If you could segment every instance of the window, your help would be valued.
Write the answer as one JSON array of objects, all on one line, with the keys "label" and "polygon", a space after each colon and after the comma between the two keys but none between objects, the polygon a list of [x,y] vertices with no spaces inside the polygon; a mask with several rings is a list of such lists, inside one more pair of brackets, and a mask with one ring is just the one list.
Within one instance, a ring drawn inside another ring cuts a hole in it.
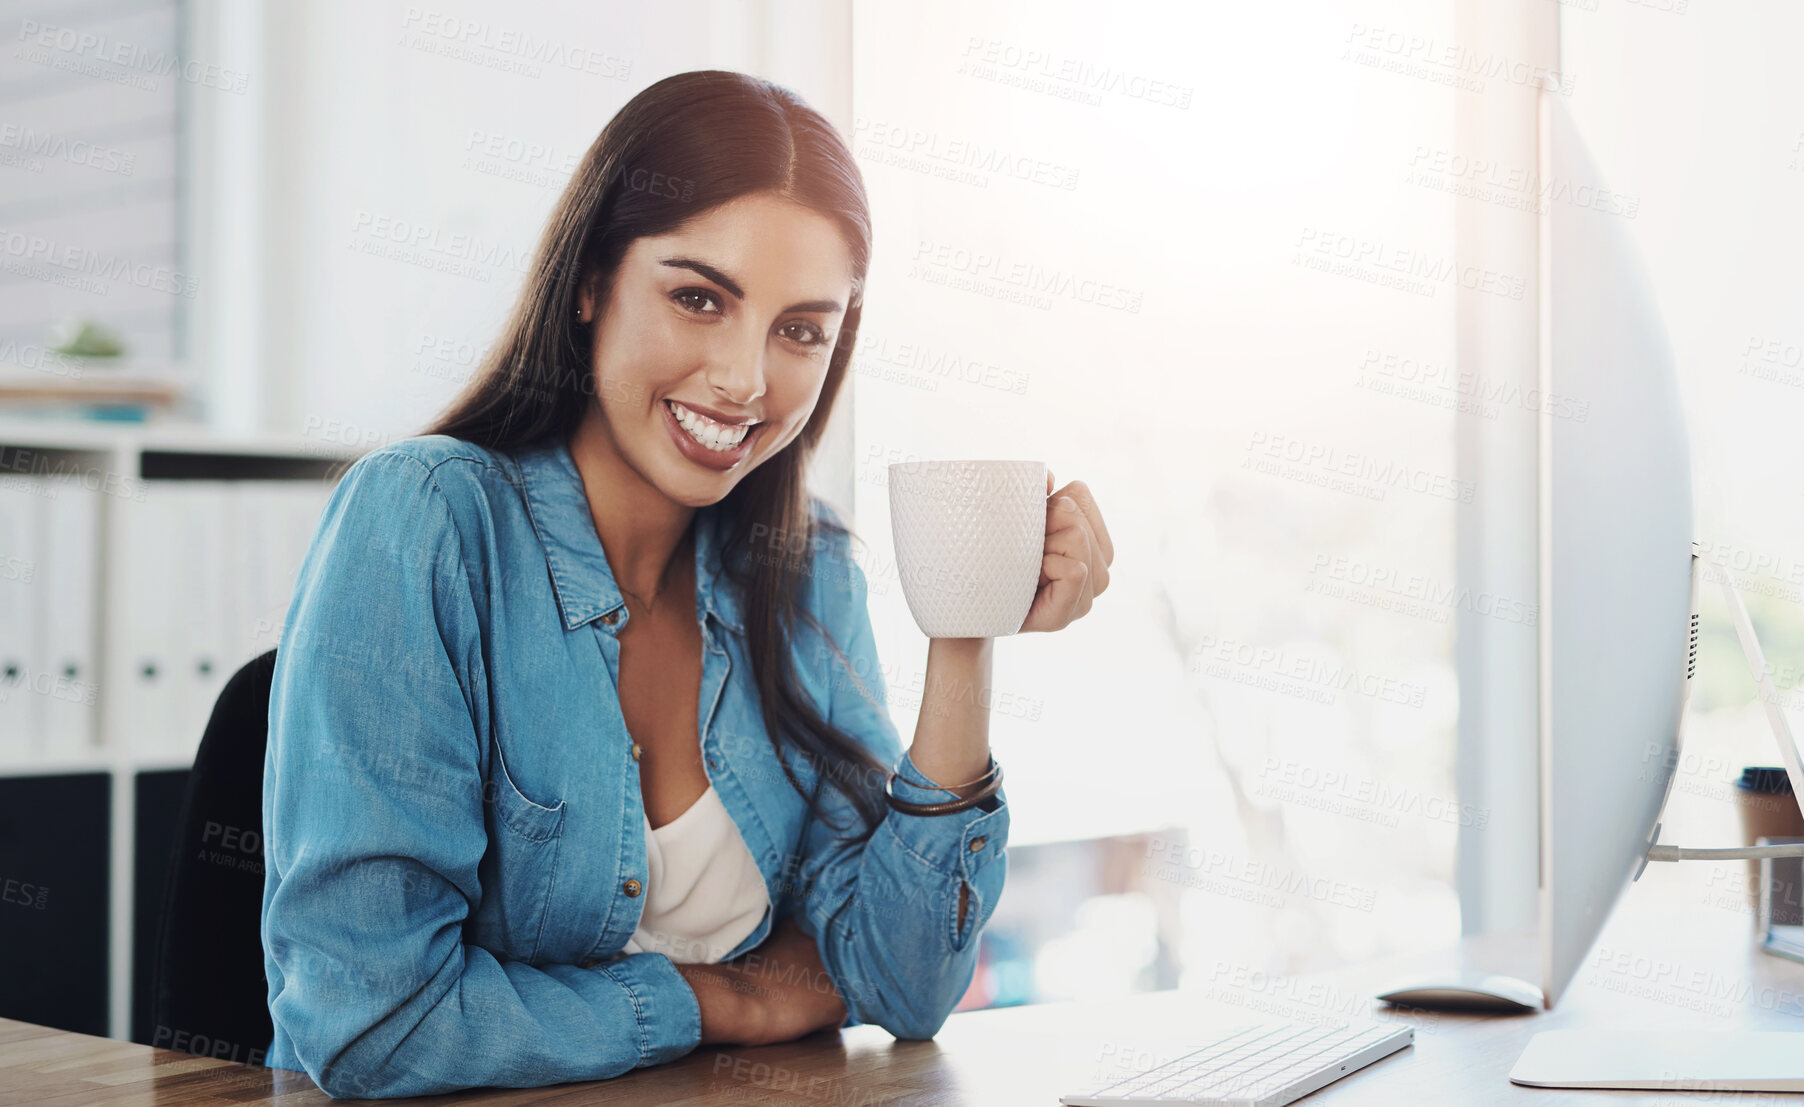
[{"label": "window", "polygon": [[[892,710],[907,739],[926,661],[889,553],[885,465],[922,457],[1036,458],[1096,491],[1117,544],[1115,584],[1089,617],[1056,636],[1031,635],[998,643],[991,733],[1014,810],[1011,848],[1110,837],[1137,843],[1100,882],[1072,869],[1053,883],[1098,890],[1063,919],[1013,912],[1006,896],[986,937],[1018,1000],[1218,979],[1226,971],[1291,972],[1453,940],[1460,929],[1453,870],[1462,809],[1453,776],[1458,708],[1454,661],[1456,512],[1481,492],[1456,471],[1454,180],[1448,167],[1460,74],[1416,63],[1396,43],[1452,36],[1451,4],[1367,4],[1355,17],[1338,5],[1137,6],[1108,10],[934,3],[915,13],[863,2],[854,13],[854,147],[873,197],[877,244],[855,365],[856,510]],[[1533,421],[1532,411],[1491,410],[1475,417]]]},{"label": "window", "polygon": [[184,354],[186,311],[199,289],[184,261],[181,219],[183,104],[193,86],[232,79],[182,56],[183,5],[175,0],[95,7],[62,0],[23,7],[11,22],[5,81],[0,83],[0,195],[0,371],[9,380],[74,372],[52,349],[75,338],[79,349],[101,353],[110,335],[134,367],[166,367]]}]

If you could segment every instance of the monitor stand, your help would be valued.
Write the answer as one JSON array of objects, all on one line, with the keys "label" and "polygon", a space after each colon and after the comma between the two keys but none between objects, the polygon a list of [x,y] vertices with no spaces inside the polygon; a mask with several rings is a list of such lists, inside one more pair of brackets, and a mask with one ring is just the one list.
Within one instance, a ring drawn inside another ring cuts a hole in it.
[{"label": "monitor stand", "polygon": [[1509,1075],[1513,1083],[1535,1087],[1560,1088],[1725,1091],[1804,1091],[1804,1050],[1799,1050],[1800,1034],[1786,1031],[1675,1031],[1578,1029],[1545,1031],[1534,1036]]}]

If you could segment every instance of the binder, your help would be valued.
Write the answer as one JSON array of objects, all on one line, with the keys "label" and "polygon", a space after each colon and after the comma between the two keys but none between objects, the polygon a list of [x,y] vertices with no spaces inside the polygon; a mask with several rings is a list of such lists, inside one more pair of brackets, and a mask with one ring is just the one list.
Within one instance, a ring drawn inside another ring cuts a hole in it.
[{"label": "binder", "polygon": [[216,480],[183,480],[167,486],[172,501],[169,515],[176,538],[174,577],[175,608],[172,676],[178,686],[174,695],[176,723],[163,735],[162,754],[176,760],[193,758],[216,700],[240,659],[230,578],[232,482]]},{"label": "binder", "polygon": [[172,481],[143,481],[144,499],[113,502],[112,555],[119,560],[120,593],[112,598],[119,631],[109,651],[108,682],[102,695],[117,702],[111,716],[118,729],[111,737],[137,758],[160,757],[175,744],[172,736],[179,726],[179,681],[175,678],[176,600],[180,580],[177,525],[171,514],[179,507],[181,492]]},{"label": "binder", "polygon": [[48,479],[43,499],[42,557],[38,567],[42,582],[38,662],[33,667],[37,686],[45,754],[59,758],[78,758],[91,754],[96,747],[98,707],[97,605],[99,558],[100,490],[80,480]]},{"label": "binder", "polygon": [[281,487],[288,482],[243,480],[234,489],[238,502],[235,520],[234,566],[233,577],[250,650],[245,660],[276,645],[284,612],[281,606],[281,566],[276,560],[283,543]]},{"label": "binder", "polygon": [[240,590],[252,628],[250,647],[244,661],[279,645],[297,581],[333,486],[308,480],[242,481],[240,530],[244,538],[238,552],[248,563],[241,566],[238,576],[244,583]]},{"label": "binder", "polygon": [[42,558],[38,545],[41,477],[12,476],[0,477],[0,764],[34,760],[43,750],[39,697],[34,695],[30,672],[41,637],[39,616]]}]

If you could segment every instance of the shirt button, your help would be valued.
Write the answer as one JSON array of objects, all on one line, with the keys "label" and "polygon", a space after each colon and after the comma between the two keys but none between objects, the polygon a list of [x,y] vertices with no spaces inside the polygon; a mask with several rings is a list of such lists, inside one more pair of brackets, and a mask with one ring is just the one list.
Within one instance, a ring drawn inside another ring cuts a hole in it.
[{"label": "shirt button", "polygon": [[631,756],[636,761],[641,760],[642,754],[642,748],[640,744],[634,743],[631,748]]},{"label": "shirt button", "polygon": [[611,626],[616,623],[618,617],[616,612],[611,611],[606,613],[601,617],[604,624]]},{"label": "shirt button", "polygon": [[969,843],[969,848],[972,852],[981,851],[986,843],[985,836],[976,836],[971,839]]},{"label": "shirt button", "polygon": [[640,881],[636,879],[629,879],[624,882],[622,890],[627,897],[638,897],[643,889]]}]

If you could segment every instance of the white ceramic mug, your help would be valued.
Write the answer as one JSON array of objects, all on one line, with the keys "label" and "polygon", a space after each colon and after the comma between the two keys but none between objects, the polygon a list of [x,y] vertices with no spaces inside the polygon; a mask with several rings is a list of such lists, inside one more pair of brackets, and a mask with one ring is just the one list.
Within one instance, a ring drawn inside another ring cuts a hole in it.
[{"label": "white ceramic mug", "polygon": [[1047,504],[1047,467],[1043,461],[1007,460],[924,460],[891,464],[887,471],[893,538],[905,599],[918,626],[929,638],[998,637],[1018,634],[1035,598],[1043,559]]}]

